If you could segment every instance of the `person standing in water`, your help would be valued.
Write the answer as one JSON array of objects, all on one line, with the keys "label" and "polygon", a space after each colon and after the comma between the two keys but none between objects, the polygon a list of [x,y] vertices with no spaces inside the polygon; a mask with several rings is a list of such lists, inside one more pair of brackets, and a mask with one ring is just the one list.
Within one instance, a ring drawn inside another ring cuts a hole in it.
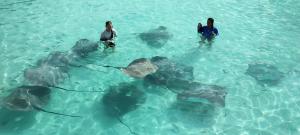
[{"label": "person standing in water", "polygon": [[116,36],[117,38],[117,34],[115,29],[113,29],[113,26],[111,21],[107,21],[105,24],[106,29],[101,33],[100,40],[104,44],[106,48],[111,47],[115,47],[115,43],[114,40]]},{"label": "person standing in water", "polygon": [[217,27],[216,29],[214,26],[214,19],[212,18],[208,18],[207,21],[207,26],[203,26],[201,25],[203,24],[199,23],[197,29],[198,33],[202,35],[201,38],[203,42],[206,40],[210,41],[219,34],[218,33]]}]

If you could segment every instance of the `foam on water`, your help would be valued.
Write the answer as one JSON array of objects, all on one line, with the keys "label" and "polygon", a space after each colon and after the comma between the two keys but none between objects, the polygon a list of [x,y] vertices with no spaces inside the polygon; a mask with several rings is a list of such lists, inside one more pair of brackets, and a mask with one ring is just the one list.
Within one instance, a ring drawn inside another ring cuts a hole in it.
[{"label": "foam on water", "polygon": [[[99,34],[104,28],[104,22],[111,19],[118,33],[117,47],[114,53],[103,54],[102,50],[88,56],[88,60],[94,63],[89,65],[90,70],[81,68],[72,68],[70,72],[70,78],[59,86],[79,90],[107,89],[122,82],[135,81],[118,70],[98,67],[92,64],[101,64],[119,66],[126,66],[134,59],[144,57],[149,58],[153,56],[160,55],[194,67],[195,80],[208,84],[216,84],[226,87],[227,92],[225,108],[213,107],[206,105],[198,106],[176,102],[176,95],[166,89],[158,87],[147,88],[147,101],[140,108],[125,115],[122,120],[129,125],[134,132],[144,135],[162,134],[195,135],[201,134],[208,135],[284,135],[300,135],[300,79],[300,48],[300,2],[296,0],[255,0],[249,1],[227,0],[191,0],[187,1],[171,0],[132,0],[128,1],[106,0],[75,1],[65,0],[52,1],[48,0],[39,1],[35,0],[2,0],[0,6],[0,98],[10,93],[9,89],[21,85],[23,81],[23,71],[27,68],[35,65],[37,60],[48,55],[51,51],[68,51],[80,38],[85,38],[95,41],[99,39]],[[107,118],[102,112],[101,99],[103,93],[68,93],[57,90],[53,92],[51,101],[47,108],[53,111],[83,115],[82,119],[57,116],[40,112],[36,114],[26,113],[10,113],[0,110],[0,134],[10,135],[37,135],[41,134],[62,135],[120,135],[130,134],[127,128],[116,120]],[[255,79],[245,73],[249,63],[267,63],[275,66],[286,75],[277,86],[263,86],[258,84]],[[196,32],[196,27],[199,21],[205,24],[207,17],[213,17],[220,34],[211,46],[199,46],[199,38]],[[166,26],[173,37],[160,48],[151,47],[137,37],[138,33],[146,32],[161,26]]]}]

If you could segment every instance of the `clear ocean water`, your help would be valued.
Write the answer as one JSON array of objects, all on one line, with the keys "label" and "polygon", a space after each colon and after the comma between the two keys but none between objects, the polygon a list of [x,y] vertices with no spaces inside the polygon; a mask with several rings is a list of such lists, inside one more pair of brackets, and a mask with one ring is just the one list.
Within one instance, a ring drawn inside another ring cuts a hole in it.
[{"label": "clear ocean water", "polygon": [[[190,0],[186,1],[172,0],[132,0],[128,1],[106,0],[75,0],[59,0],[55,1],[47,0],[0,0],[0,97],[7,95],[10,89],[22,85],[24,80],[23,73],[25,69],[35,65],[36,61],[54,51],[68,51],[79,39],[86,38],[96,42],[99,38],[99,34],[104,28],[104,22],[110,19],[118,32],[117,47],[114,53],[98,51],[89,55],[87,59],[95,63],[120,66],[126,65],[136,58],[158,56],[165,56],[171,59],[194,67],[195,80],[208,84],[214,84],[227,87],[226,106],[213,108],[205,107],[191,111],[183,111],[176,108],[176,95],[164,88],[156,87],[147,90],[147,101],[137,109],[125,115],[122,120],[135,132],[141,135],[300,135],[300,129],[300,37],[300,0],[253,0],[249,1],[227,0]],[[108,119],[101,113],[101,109],[98,105],[103,93],[71,93],[57,90],[53,92],[51,102],[45,107],[55,111],[83,115],[83,118],[76,118],[62,117],[41,112],[21,114],[26,118],[12,118],[11,113],[0,112],[0,135],[130,135],[128,128],[115,120]],[[117,70],[98,67],[90,64],[89,69],[81,68],[72,68],[68,79],[61,83],[59,87],[81,90],[105,89],[123,82],[130,82],[135,80]],[[260,62],[274,65],[286,75],[277,86],[260,86],[255,79],[245,74],[249,64]],[[150,47],[135,35],[144,32],[159,26],[166,26],[173,37],[161,48]],[[195,30],[199,21],[205,24],[208,17],[213,17],[220,34],[214,41],[212,46],[199,45],[199,37]]]}]

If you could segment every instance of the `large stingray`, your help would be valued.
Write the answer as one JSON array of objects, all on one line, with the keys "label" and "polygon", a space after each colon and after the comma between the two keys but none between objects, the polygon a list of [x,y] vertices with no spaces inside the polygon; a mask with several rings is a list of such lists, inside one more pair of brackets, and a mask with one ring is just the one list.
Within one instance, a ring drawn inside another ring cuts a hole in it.
[{"label": "large stingray", "polygon": [[98,44],[95,42],[90,41],[87,39],[81,39],[76,42],[76,43],[72,48],[70,52],[70,53],[65,52],[55,51],[51,53],[45,58],[40,59],[37,63],[37,66],[47,65],[55,67],[61,67],[74,66],[74,63],[71,63],[77,59],[77,57],[84,57],[88,55],[88,54],[97,50],[98,48]]},{"label": "large stingray", "polygon": [[81,58],[86,56],[90,53],[97,50],[98,46],[98,44],[87,39],[81,39],[72,47],[72,51],[69,53],[56,51],[51,53],[45,58],[38,60],[37,65],[36,67],[26,69],[24,73],[25,80],[31,84],[31,85],[52,86],[56,86],[68,77],[68,72],[69,66],[84,67],[86,66],[81,65],[77,65],[76,62],[77,61]]},{"label": "large stingray", "polygon": [[251,76],[251,77],[255,78],[256,81],[261,85],[265,85],[274,86],[278,84],[284,76],[284,73],[278,70],[278,68],[272,65],[267,64],[263,63],[256,63],[254,64],[249,64],[247,69],[246,74]]},{"label": "large stingray", "polygon": [[122,83],[117,86],[111,86],[108,91],[103,97],[102,100],[107,109],[105,110],[107,111],[109,115],[116,116],[122,116],[129,112],[134,110],[144,103],[146,99],[145,93],[136,87],[135,85],[127,83]]},{"label": "large stingray", "polygon": [[139,89],[134,85],[129,83],[122,83],[117,86],[111,86],[106,94],[103,96],[102,101],[106,109],[105,110],[109,116],[117,118],[119,122],[126,126],[130,131],[133,134],[137,134],[132,131],[128,125],[123,122],[121,117],[127,113],[136,109],[147,100],[144,92]]},{"label": "large stingray", "polygon": [[72,53],[77,56],[82,57],[86,57],[88,54],[97,50],[99,45],[98,44],[98,43],[90,41],[87,39],[80,39],[80,40],[76,42],[76,43],[72,48]]},{"label": "large stingray", "polygon": [[167,81],[171,79],[176,79],[187,80],[191,81],[194,79],[193,72],[193,67],[188,66],[174,62],[165,57],[157,56],[151,58],[151,63],[152,63],[158,67],[158,70],[154,73],[148,75],[144,78],[146,82],[149,82],[153,84],[160,85],[166,85]]},{"label": "large stingray", "polygon": [[51,90],[47,87],[39,86],[22,86],[15,88],[11,94],[4,98],[1,105],[8,109],[14,111],[23,111],[25,112],[32,111],[36,110],[59,115],[74,117],[81,117],[79,116],[71,115],[54,112],[43,109],[44,106],[49,102]]},{"label": "large stingray", "polygon": [[38,59],[37,66],[49,65],[48,66],[58,67],[67,72],[68,68],[69,64],[70,66],[71,59],[67,56],[69,56],[67,53],[63,52],[56,51],[51,53],[45,58],[43,58],[39,60]]},{"label": "large stingray", "polygon": [[147,31],[149,32],[140,33],[138,36],[140,39],[147,43],[147,45],[154,47],[161,47],[165,44],[166,44],[169,39],[172,38],[172,34],[169,33],[167,29],[167,27],[163,26],[158,26],[160,27]]},{"label": "large stingray", "polygon": [[166,86],[172,91],[176,93],[177,93],[177,99],[181,101],[197,103],[202,103],[208,101],[208,103],[210,103],[220,105],[224,107],[225,105],[225,97],[227,93],[225,90],[225,88],[220,86],[214,85],[203,84],[198,82],[194,82],[190,81],[176,79],[174,80],[170,80],[168,81]]},{"label": "large stingray", "polygon": [[43,66],[32,68],[26,69],[24,73],[25,80],[31,84],[32,85],[49,86],[56,86],[68,77],[68,75],[65,71],[58,67],[56,67],[45,65],[41,65]]},{"label": "large stingray", "polygon": [[166,57],[156,56],[151,58],[151,63],[152,63],[157,66],[158,66],[159,69],[158,70],[165,73],[169,73],[169,77],[176,78],[180,78],[186,80],[192,80],[194,79],[193,72],[193,67],[178,63],[171,60]]},{"label": "large stingray", "polygon": [[152,64],[150,60],[145,58],[134,59],[127,67],[121,67],[105,66],[102,67],[111,67],[122,70],[125,74],[127,74],[132,77],[138,78],[142,78],[145,77],[145,76],[155,72],[159,68],[156,65]]}]

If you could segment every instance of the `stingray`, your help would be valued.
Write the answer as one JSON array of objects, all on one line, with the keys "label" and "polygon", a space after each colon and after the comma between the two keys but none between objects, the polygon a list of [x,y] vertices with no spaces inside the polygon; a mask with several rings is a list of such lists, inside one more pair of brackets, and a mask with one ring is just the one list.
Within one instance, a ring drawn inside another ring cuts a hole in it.
[{"label": "stingray", "polygon": [[51,53],[47,56],[48,57],[38,60],[37,65],[38,66],[48,65],[49,66],[58,67],[65,71],[66,73],[69,68],[67,67],[70,65],[71,59],[67,56],[69,56],[68,54],[63,52],[56,51]]},{"label": "stingray", "polygon": [[191,81],[194,79],[193,72],[193,67],[192,67],[182,64],[177,63],[172,61],[165,57],[157,56],[151,58],[151,63],[152,63],[158,67],[158,70],[155,72],[146,76],[145,76],[144,80],[152,84],[159,85],[166,85],[167,81],[169,80],[176,79],[187,80]]},{"label": "stingray", "polygon": [[78,65],[74,62],[80,58],[87,56],[90,52],[96,51],[98,48],[98,44],[94,42],[92,42],[87,39],[80,39],[72,48],[70,53],[61,52],[57,51],[51,53],[45,58],[38,60],[37,65],[36,67],[30,68],[25,70],[24,74],[25,80],[29,82],[31,85],[52,86],[56,86],[64,80],[69,76],[68,74],[69,66],[76,67],[82,67],[87,68],[83,65]]},{"label": "stingray", "polygon": [[152,63],[158,67],[158,71],[161,71],[159,72],[169,74],[169,77],[172,78],[179,78],[187,80],[192,80],[194,79],[193,72],[193,67],[189,66],[179,63],[173,61],[167,58],[167,57],[156,56],[151,58],[151,63]]},{"label": "stingray", "polygon": [[175,93],[177,93],[177,99],[180,101],[188,102],[193,103],[210,103],[222,106],[224,107],[225,105],[225,98],[227,94],[227,91],[226,93],[225,88],[217,85],[212,85],[204,84],[197,82],[188,81],[184,80],[177,79],[173,80],[169,80],[166,86],[167,86],[167,88]]},{"label": "stingray", "polygon": [[159,26],[158,28],[147,31],[149,32],[140,33],[138,36],[141,40],[147,43],[147,45],[154,47],[161,47],[165,44],[166,44],[168,40],[172,38],[172,34],[169,33],[167,29],[167,27],[163,26]]},{"label": "stingray", "polygon": [[278,68],[272,65],[261,63],[258,63],[254,64],[249,64],[247,69],[246,74],[252,77],[261,85],[265,85],[274,86],[278,84],[282,79],[284,77],[284,73],[278,70]]},{"label": "stingray", "polygon": [[156,70],[159,68],[156,65],[152,64],[150,60],[145,58],[134,59],[127,67],[117,67],[104,65],[104,66],[102,64],[102,67],[106,67],[110,67],[118,69],[122,71],[126,74],[132,77],[137,78],[142,78],[149,74],[156,72]]},{"label": "stingray", "polygon": [[72,48],[72,50],[71,48],[73,54],[80,57],[86,57],[88,54],[97,50],[99,46],[98,43],[90,41],[87,39],[80,39],[80,40],[76,42],[76,43]]},{"label": "stingray", "polygon": [[136,134],[129,127],[129,126],[124,123],[121,118],[123,116],[129,112],[136,110],[141,104],[145,103],[146,99],[145,93],[139,89],[134,85],[129,83],[122,83],[117,86],[112,86],[109,88],[107,93],[103,96],[102,101],[106,109],[105,110],[108,115],[112,117],[116,117],[119,121],[127,127],[128,127],[130,131],[132,134]]},{"label": "stingray", "polygon": [[46,65],[41,65],[43,66],[32,68],[26,69],[24,73],[24,77],[26,81],[27,81],[32,85],[50,86],[56,86],[68,77],[68,74],[62,69],[58,67],[54,67]]},{"label": "stingray", "polygon": [[11,94],[4,98],[2,102],[2,106],[3,106],[9,110],[16,111],[21,111],[26,112],[33,111],[35,110],[44,112],[49,113],[66,116],[75,117],[80,117],[82,116],[78,116],[65,114],[49,111],[42,108],[49,103],[50,95],[51,91],[50,88],[42,86],[21,86],[16,88],[15,88]]},{"label": "stingray", "polygon": [[105,110],[107,111],[109,115],[121,117],[127,113],[136,109],[142,104],[145,102],[146,98],[145,93],[137,88],[135,85],[126,83],[122,83],[117,86],[112,86],[109,88],[107,93],[103,96],[102,100],[107,109]]},{"label": "stingray", "polygon": [[84,66],[79,64],[78,61],[78,57],[77,55],[72,53],[70,54],[69,54],[65,52],[53,51],[55,52],[51,52],[46,58],[41,58],[43,59],[38,60],[37,65],[39,67],[46,66],[50,66],[58,68],[60,68],[62,71],[67,73],[69,69],[69,67],[82,67],[86,68]]}]

